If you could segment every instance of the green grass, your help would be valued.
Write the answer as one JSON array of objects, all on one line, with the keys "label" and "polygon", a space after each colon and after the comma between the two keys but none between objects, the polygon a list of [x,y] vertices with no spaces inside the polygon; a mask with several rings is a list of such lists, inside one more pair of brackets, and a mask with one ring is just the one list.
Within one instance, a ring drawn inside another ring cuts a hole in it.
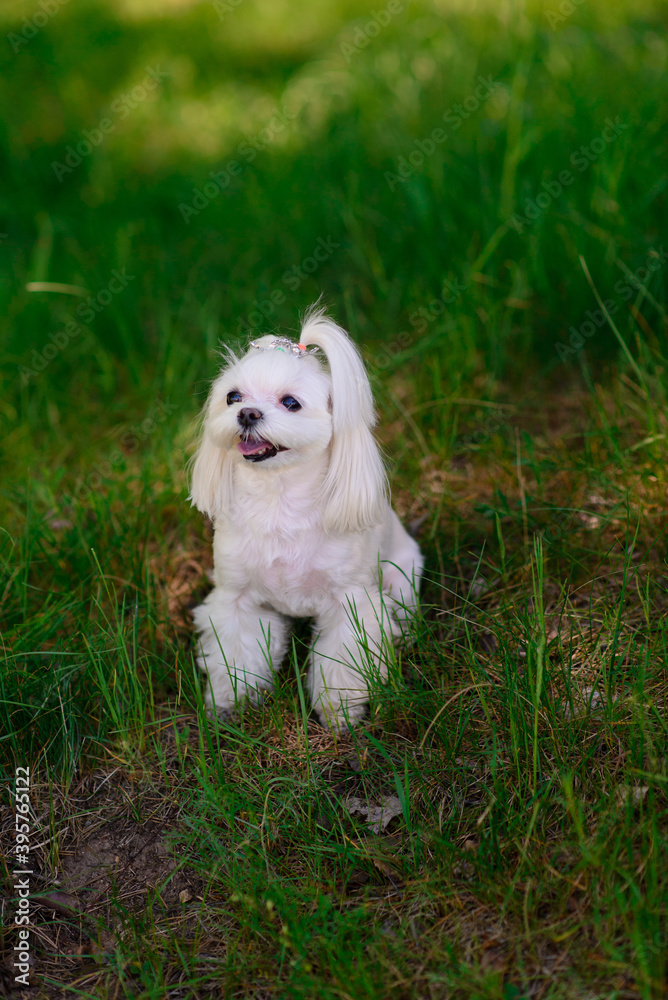
[{"label": "green grass", "polygon": [[[666,306],[666,19],[663,4],[586,1],[558,21],[559,5],[406,3],[378,33],[363,33],[372,13],[344,0],[311,6],[245,0],[219,17],[213,4],[85,1],[65,5],[15,53],[16,37],[41,8],[19,1],[1,11],[0,276],[2,466],[0,736],[4,857],[13,847],[13,768],[30,765],[33,782],[33,996],[107,998],[266,997],[656,1000],[666,994],[668,802],[665,406],[668,383]],[[301,625],[271,701],[213,730],[205,721],[188,612],[209,588],[210,531],[187,503],[186,469],[197,414],[218,364],[218,343],[245,342],[251,329],[295,331],[301,310],[321,293],[366,354],[397,508],[418,530],[427,561],[422,611],[411,644],[395,656],[387,686],[374,689],[368,719],[337,740],[310,719],[301,684],[307,638]],[[52,167],[106,118],[113,127],[70,173]],[[386,828],[375,832],[351,806],[351,796],[373,805],[400,803]],[[0,938],[5,970],[14,943],[11,864],[4,862],[9,906]],[[131,108],[124,101],[153,71],[157,86]],[[214,172],[226,186],[185,212]],[[480,76],[495,83],[491,96],[474,97]],[[316,246],[326,258],[309,274]]]}]

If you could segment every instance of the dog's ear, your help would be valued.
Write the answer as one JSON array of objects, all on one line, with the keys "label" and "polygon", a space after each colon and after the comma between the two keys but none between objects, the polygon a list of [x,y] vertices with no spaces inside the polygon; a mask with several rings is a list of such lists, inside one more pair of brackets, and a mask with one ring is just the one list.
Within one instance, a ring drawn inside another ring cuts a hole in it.
[{"label": "dog's ear", "polygon": [[325,530],[332,533],[346,533],[366,530],[379,524],[383,520],[387,493],[386,473],[375,441],[369,428],[361,424],[356,429],[345,432],[334,432],[332,437],[329,468],[323,486],[323,499],[325,504],[324,519]]},{"label": "dog's ear", "polygon": [[330,463],[323,487],[325,510],[324,522],[326,530],[333,532],[363,531],[376,525],[382,520],[387,499],[387,478],[379,450],[371,431],[375,421],[372,392],[361,357],[356,347],[345,331],[324,314],[324,310],[315,308],[305,316],[300,339],[302,345],[318,345],[327,357],[332,381],[332,433]]},{"label": "dog's ear", "polygon": [[207,434],[207,422],[205,418],[201,431],[198,448],[192,463],[190,501],[202,512],[214,519],[228,509],[231,501],[233,484],[232,461],[229,452],[213,443]]}]

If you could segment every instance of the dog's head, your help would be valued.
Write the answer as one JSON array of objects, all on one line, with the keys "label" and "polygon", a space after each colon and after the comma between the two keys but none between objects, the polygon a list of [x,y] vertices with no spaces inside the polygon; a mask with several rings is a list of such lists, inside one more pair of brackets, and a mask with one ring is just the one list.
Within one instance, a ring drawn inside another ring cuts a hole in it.
[{"label": "dog's head", "polygon": [[273,488],[263,472],[292,469],[293,473],[324,457],[327,469],[314,501],[322,505],[325,529],[332,532],[363,530],[380,522],[385,501],[386,477],[371,430],[374,423],[373,402],[370,386],[358,351],[346,333],[320,310],[312,310],[305,319],[299,345],[269,335],[254,341],[246,354],[238,358],[230,353],[228,363],[215,382],[205,409],[202,435],[193,468],[191,498],[196,507],[214,518],[226,512],[232,502],[236,468],[247,465],[257,472],[259,491]]}]

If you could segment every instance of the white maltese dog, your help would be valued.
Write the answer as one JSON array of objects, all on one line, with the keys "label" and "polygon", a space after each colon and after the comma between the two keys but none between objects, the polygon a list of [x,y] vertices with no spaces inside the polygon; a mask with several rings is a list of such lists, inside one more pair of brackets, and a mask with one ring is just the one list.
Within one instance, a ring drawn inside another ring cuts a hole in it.
[{"label": "white maltese dog", "polygon": [[388,647],[416,606],[423,559],[417,543],[407,534],[388,502],[386,473],[371,429],[375,422],[371,389],[361,358],[349,335],[317,308],[307,314],[298,344],[268,335],[254,341],[241,358],[228,351],[228,361],[212,388],[204,413],[203,431],[192,473],[191,501],[214,520],[214,589],[193,614],[199,637],[199,665],[208,675],[206,706],[224,716],[245,699],[257,704],[272,684],[288,646],[290,618],[314,618],[315,626],[307,678],[307,691],[322,723],[339,730],[362,716],[368,697],[368,681],[386,679]]}]

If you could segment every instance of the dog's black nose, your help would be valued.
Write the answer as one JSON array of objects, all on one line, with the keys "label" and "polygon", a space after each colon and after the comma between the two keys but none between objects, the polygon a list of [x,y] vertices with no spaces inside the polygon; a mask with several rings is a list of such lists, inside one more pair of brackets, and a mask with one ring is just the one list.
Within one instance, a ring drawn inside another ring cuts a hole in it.
[{"label": "dog's black nose", "polygon": [[238,413],[237,418],[239,423],[243,428],[247,429],[253,426],[257,422],[262,419],[263,414],[259,410],[252,408],[242,408]]}]

